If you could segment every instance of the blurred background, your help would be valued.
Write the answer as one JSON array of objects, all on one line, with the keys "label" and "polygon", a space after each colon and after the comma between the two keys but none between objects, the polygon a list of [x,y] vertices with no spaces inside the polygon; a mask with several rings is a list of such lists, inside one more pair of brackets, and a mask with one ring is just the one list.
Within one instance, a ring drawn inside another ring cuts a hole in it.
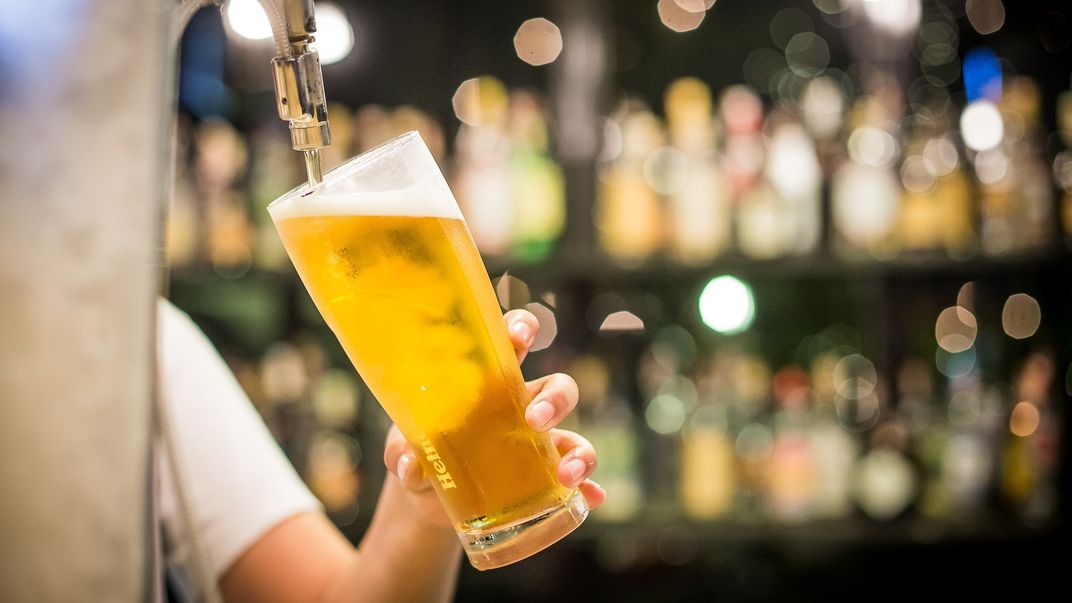
[{"label": "blurred background", "polygon": [[[1064,584],[1070,504],[1067,403],[1072,392],[1072,9],[1066,3],[987,0],[642,0],[408,1],[339,0],[315,3],[334,144],[325,151],[325,169],[409,129],[420,131],[448,178],[506,309],[527,308],[542,320],[536,349],[524,366],[528,378],[558,370],[576,377],[583,397],[571,424],[595,442],[609,502],[564,542],[524,563],[486,574],[464,566],[457,600],[533,601],[860,600],[898,596],[996,594],[1015,596]],[[318,315],[283,250],[264,206],[303,180],[303,168],[273,107],[270,29],[255,0],[231,0],[223,9],[198,12],[185,33],[181,53],[177,159],[167,234],[170,297],[199,323],[225,356],[295,466],[347,536],[359,541],[385,474],[380,455],[388,420]]]}]

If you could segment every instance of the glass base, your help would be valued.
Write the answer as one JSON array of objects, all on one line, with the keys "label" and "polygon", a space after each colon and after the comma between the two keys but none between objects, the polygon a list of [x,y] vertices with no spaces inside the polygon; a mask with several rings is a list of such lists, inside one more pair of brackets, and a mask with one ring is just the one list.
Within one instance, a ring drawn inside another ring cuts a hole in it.
[{"label": "glass base", "polygon": [[499,568],[524,559],[550,546],[570,533],[584,521],[589,511],[586,502],[578,490],[561,504],[535,517],[509,526],[486,530],[476,530],[459,534],[465,551],[472,566],[481,571]]}]

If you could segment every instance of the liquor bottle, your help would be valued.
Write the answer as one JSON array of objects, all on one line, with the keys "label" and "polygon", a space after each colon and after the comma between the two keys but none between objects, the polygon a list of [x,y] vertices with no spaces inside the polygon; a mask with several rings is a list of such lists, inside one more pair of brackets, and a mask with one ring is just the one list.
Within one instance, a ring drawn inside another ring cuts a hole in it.
[{"label": "liquor bottle", "polygon": [[832,183],[831,202],[832,223],[836,236],[833,241],[835,249],[840,255],[851,258],[862,256],[884,259],[897,255],[898,247],[894,234],[901,211],[901,183],[893,167],[899,155],[895,124],[899,118],[890,114],[887,104],[874,97],[867,97],[857,102],[851,113],[852,130],[847,142],[848,158],[835,171]]},{"label": "liquor bottle", "polygon": [[533,92],[515,91],[510,94],[508,127],[511,146],[509,163],[515,215],[512,234],[511,256],[524,262],[533,262],[543,259],[551,252],[565,225],[565,188],[563,174],[557,163],[551,158],[548,147],[548,131],[543,103]]},{"label": "liquor bottle", "polygon": [[172,188],[169,196],[165,238],[165,251],[167,264],[171,267],[186,267],[196,262],[198,249],[198,206],[187,159],[190,153],[192,127],[189,121],[180,117],[176,122],[176,157],[180,158],[174,171]]},{"label": "liquor bottle", "polygon": [[267,205],[303,180],[300,161],[286,137],[282,137],[272,127],[262,127],[253,131],[250,136],[251,159],[249,183],[248,187],[252,209],[251,216],[256,229],[255,240],[254,264],[263,269],[277,271],[289,269],[292,265],[288,258],[277,231],[266,209]]},{"label": "liquor bottle", "polygon": [[229,123],[221,120],[207,120],[199,126],[197,135],[196,172],[197,192],[204,201],[206,209],[205,215],[207,235],[205,241],[207,257],[216,269],[241,274],[248,268],[251,262],[251,247],[253,231],[250,224],[246,197],[235,188],[235,182],[246,167],[247,155],[245,142]]},{"label": "liquor bottle", "polygon": [[812,411],[807,430],[807,437],[813,457],[814,489],[811,516],[821,519],[830,519],[846,517],[852,512],[851,493],[853,467],[860,454],[860,446],[858,440],[838,423],[833,404],[816,404]]},{"label": "liquor bottle", "polygon": [[958,151],[949,135],[951,127],[941,111],[923,108],[905,137],[901,173],[902,194],[900,219],[897,228],[897,236],[901,248],[907,251],[932,251],[943,250],[953,258],[963,258],[970,254],[976,244],[971,197],[968,180],[962,169]]},{"label": "liquor bottle", "polygon": [[952,380],[949,387],[950,395],[948,405],[949,433],[942,461],[942,471],[943,491],[948,498],[948,508],[953,516],[963,518],[981,511],[992,486],[991,477],[995,472],[997,460],[994,453],[998,443],[988,418],[995,414],[987,411],[987,406],[995,404],[994,398],[988,395],[978,375],[973,374]]},{"label": "liquor bottle", "polygon": [[778,197],[779,205],[777,216],[779,242],[777,246],[783,254],[801,255],[813,251],[819,243],[821,232],[821,173],[814,142],[801,124],[796,119],[784,114],[772,114],[768,120],[770,133],[764,177]]},{"label": "liquor bottle", "polygon": [[475,85],[469,88],[470,99],[464,103],[470,107],[456,138],[456,160],[453,189],[475,242],[482,254],[495,257],[504,257],[509,250],[515,217],[509,166],[510,142],[506,132],[508,103],[506,87],[494,77],[479,77]]},{"label": "liquor bottle", "polygon": [[685,263],[697,265],[709,262],[726,249],[730,243],[731,225],[728,187],[715,152],[715,124],[712,113],[712,102],[709,87],[697,78],[681,78],[671,83],[666,92],[664,101],[671,143],[680,156],[683,166],[680,181],[668,195],[668,210],[671,234],[671,249],[676,259]]},{"label": "liquor bottle", "polygon": [[680,483],[682,504],[686,514],[695,519],[706,520],[726,517],[732,512],[737,489],[736,462],[733,441],[730,436],[727,409],[724,403],[709,401],[698,406],[689,418],[686,426],[682,433],[681,472]]},{"label": "liquor bottle", "polygon": [[1002,492],[1004,499],[1010,503],[1023,520],[1033,525],[1039,525],[1051,520],[1056,511],[1057,491],[1058,443],[1060,439],[1060,416],[1052,404],[1054,369],[1053,357],[1047,353],[1035,352],[1028,357],[1016,378],[1012,399],[1016,401],[1008,415],[1008,430],[1002,458]]},{"label": "liquor bottle", "polygon": [[575,360],[570,370],[577,380],[582,399],[579,404],[580,428],[599,453],[599,464],[593,477],[607,492],[607,501],[593,517],[601,521],[612,522],[626,521],[634,517],[642,507],[644,499],[639,477],[639,454],[634,414],[625,399],[612,391],[608,366],[599,356],[587,355]]},{"label": "liquor bottle", "polygon": [[662,201],[645,176],[645,165],[654,151],[663,146],[665,141],[663,126],[657,117],[648,110],[627,104],[612,121],[621,132],[621,150],[601,168],[596,220],[600,244],[611,257],[624,264],[636,264],[646,259],[660,249],[665,239],[664,210]]},{"label": "liquor bottle", "polygon": [[816,487],[815,463],[814,452],[807,432],[808,420],[809,387],[807,374],[796,367],[783,367],[773,377],[773,391],[775,403],[778,409],[773,416],[773,439],[768,468],[768,505],[774,518],[784,521],[803,521],[811,516]]},{"label": "liquor bottle", "polygon": [[1056,112],[1059,132],[1065,148],[1055,163],[1055,176],[1062,193],[1061,206],[1062,228],[1066,245],[1072,249],[1072,90],[1067,90],[1058,96]]},{"label": "liquor bottle", "polygon": [[1043,159],[1042,136],[1039,119],[1040,93],[1035,82],[1026,76],[1019,76],[1008,80],[999,106],[1005,125],[1005,135],[1002,143],[996,148],[980,152],[976,159],[976,172],[983,185],[982,208],[982,248],[990,255],[1014,254],[1048,246],[1056,233],[1052,219],[1054,203],[1049,167]]}]

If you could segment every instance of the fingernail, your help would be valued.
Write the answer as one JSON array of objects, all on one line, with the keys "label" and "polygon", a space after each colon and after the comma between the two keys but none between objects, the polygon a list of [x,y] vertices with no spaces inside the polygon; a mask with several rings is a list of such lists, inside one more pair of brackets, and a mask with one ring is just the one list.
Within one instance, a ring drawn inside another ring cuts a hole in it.
[{"label": "fingernail", "polygon": [[565,467],[570,477],[570,486],[575,486],[579,484],[587,467],[586,463],[580,459],[572,459],[566,463]]},{"label": "fingernail", "polygon": [[403,454],[399,459],[396,470],[397,475],[400,481],[404,483],[406,475],[412,462],[411,454]]},{"label": "fingernail", "polygon": [[521,339],[522,342],[527,345],[531,343],[533,335],[531,327],[523,321],[519,320],[514,322],[510,326],[510,331],[512,335]]},{"label": "fingernail", "polygon": [[544,429],[550,422],[554,414],[554,408],[552,404],[545,400],[541,400],[532,404],[530,408],[530,413],[535,424],[534,428],[540,430]]}]

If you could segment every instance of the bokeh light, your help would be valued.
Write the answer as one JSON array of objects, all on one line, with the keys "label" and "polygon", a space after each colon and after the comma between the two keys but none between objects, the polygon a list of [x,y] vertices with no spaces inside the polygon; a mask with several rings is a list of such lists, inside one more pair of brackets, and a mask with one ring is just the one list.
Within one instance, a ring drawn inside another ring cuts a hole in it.
[{"label": "bokeh light", "polygon": [[468,126],[479,126],[500,123],[505,120],[508,102],[508,97],[506,89],[502,82],[492,76],[483,76],[462,81],[452,97],[452,107],[457,118]]},{"label": "bokeh light", "polygon": [[336,63],[347,57],[352,51],[355,41],[353,28],[344,11],[338,5],[328,2],[317,2],[316,9],[317,31],[315,35],[316,45],[321,63],[326,65]]},{"label": "bokeh light", "polygon": [[1038,300],[1027,294],[1019,293],[1010,296],[1005,302],[1002,313],[1002,324],[1004,332],[1009,336],[1015,339],[1025,339],[1035,334],[1041,322],[1041,312]]},{"label": "bokeh light", "polygon": [[1003,26],[1005,19],[1005,10],[1001,0],[967,0],[965,7],[967,18],[972,27],[979,33],[984,35],[996,32]]},{"label": "bokeh light", "polygon": [[899,144],[893,136],[884,130],[876,127],[860,127],[851,133],[848,140],[848,148],[850,157],[859,164],[875,167],[886,167],[892,164],[900,152]]},{"label": "bokeh light", "polygon": [[835,392],[848,399],[858,399],[872,394],[877,385],[877,372],[873,363],[867,358],[860,354],[849,354],[840,359],[834,369],[833,376]]},{"label": "bokeh light", "polygon": [[231,31],[243,38],[250,40],[262,40],[270,38],[273,34],[270,22],[263,8],[257,0],[229,0],[224,12],[225,20]]},{"label": "bokeh light", "polygon": [[864,15],[878,28],[895,35],[905,35],[916,29],[920,22],[922,11],[920,0],[863,0],[862,4]]},{"label": "bokeh light", "polygon": [[535,339],[529,351],[539,351],[545,349],[551,345],[557,336],[557,322],[554,312],[543,304],[534,302],[525,304],[524,308],[530,312],[537,318],[539,325],[538,331]]},{"label": "bokeh light", "polygon": [[912,467],[902,454],[888,448],[876,448],[859,461],[855,471],[853,488],[857,502],[866,514],[876,520],[890,520],[902,512],[916,496],[917,478]]},{"label": "bokeh light", "polygon": [[950,379],[958,379],[966,376],[972,373],[976,366],[977,355],[975,347],[969,347],[963,351],[956,353],[951,353],[942,348],[937,349],[935,358],[936,366],[939,372]]},{"label": "bokeh light", "polygon": [[1004,126],[1001,114],[995,104],[987,100],[977,100],[967,105],[961,115],[960,122],[960,129],[966,146],[978,152],[996,147],[1002,141],[1004,134]]},{"label": "bokeh light", "polygon": [[744,281],[729,275],[723,275],[709,281],[699,296],[699,310],[702,321],[711,329],[722,334],[736,334],[748,329],[754,319],[755,311],[755,302],[751,288]]},{"label": "bokeh light", "polygon": [[923,152],[923,157],[926,158],[935,176],[943,176],[951,173],[958,167],[959,161],[958,153],[956,147],[948,137],[943,136],[929,140],[924,147]]},{"label": "bokeh light", "polygon": [[801,33],[812,33],[814,29],[811,17],[800,8],[790,7],[778,11],[772,18],[769,25],[771,39],[775,46],[788,52],[791,39]]},{"label": "bokeh light", "polygon": [[932,190],[936,183],[935,168],[923,155],[912,155],[904,159],[901,168],[901,176],[902,184],[907,191],[918,194],[926,193]]},{"label": "bokeh light", "polygon": [[627,332],[644,331],[644,321],[634,314],[628,311],[623,310],[610,313],[605,317],[598,329],[599,333],[604,334],[609,334]]},{"label": "bokeh light", "polygon": [[1028,401],[1021,401],[1015,405],[1010,416],[1009,425],[1010,432],[1015,435],[1021,437],[1027,437],[1035,433],[1040,423],[1040,413],[1037,406]]},{"label": "bokeh light", "polygon": [[830,77],[824,76],[811,79],[806,86],[801,99],[805,122],[817,138],[825,138],[834,136],[840,129],[842,124],[842,113],[844,109],[844,98],[841,87]]},{"label": "bokeh light", "polygon": [[787,68],[786,58],[778,51],[768,48],[759,48],[750,52],[746,57],[742,67],[745,80],[750,86],[762,92],[769,92],[772,80],[779,71]]},{"label": "bokeh light", "polygon": [[671,195],[681,190],[685,184],[687,165],[687,159],[684,153],[672,146],[663,146],[651,152],[646,158],[643,165],[643,174],[645,182],[654,190],[663,195]]},{"label": "bokeh light", "polygon": [[962,285],[958,292],[956,300],[956,305],[969,311],[970,312],[974,311],[975,289],[975,285],[974,281],[968,281]]},{"label": "bokeh light", "polygon": [[975,159],[974,165],[976,176],[982,184],[989,185],[996,185],[1002,182],[1009,173],[1009,161],[1007,156],[999,149],[995,148],[979,152]]},{"label": "bokeh light", "polygon": [[944,309],[939,315],[935,327],[935,335],[938,345],[943,349],[952,353],[964,352],[974,344],[977,333],[977,323],[974,315],[964,307],[955,306]]},{"label": "bokeh light", "polygon": [[656,396],[648,403],[645,412],[645,421],[651,430],[663,435],[669,435],[680,431],[684,425],[687,417],[685,405],[682,400],[672,393],[664,393]]},{"label": "bokeh light", "polygon": [[785,48],[785,52],[790,70],[796,75],[807,78],[814,77],[819,74],[828,66],[830,59],[830,53],[828,44],[823,38],[811,32],[800,32],[791,38]]},{"label": "bokeh light", "polygon": [[709,9],[714,5],[716,0],[674,0],[679,7],[691,13],[698,13],[703,12]]},{"label": "bokeh light", "polygon": [[773,447],[773,439],[770,428],[760,423],[750,423],[741,428],[735,441],[735,448],[739,456],[746,462],[759,462],[768,458],[771,454]]},{"label": "bokeh light", "polygon": [[678,5],[675,0],[659,0],[657,7],[658,13],[663,24],[670,29],[676,32],[684,32],[694,30],[701,24],[706,14],[706,11],[695,12],[691,12]]},{"label": "bokeh light", "polygon": [[500,306],[505,310],[510,310],[523,307],[531,301],[531,296],[528,284],[521,279],[505,273],[502,277],[494,280],[493,283]]},{"label": "bokeh light", "polygon": [[787,122],[778,127],[771,136],[769,141],[767,163],[765,173],[772,186],[785,199],[797,199],[813,193],[820,188],[821,168],[815,153],[815,145],[801,125],[795,122]]},{"label": "bokeh light", "polygon": [[557,59],[563,48],[563,42],[560,30],[557,25],[545,18],[535,18],[524,21],[517,31],[513,40],[516,53],[521,60],[531,65],[538,66],[548,64]]},{"label": "bokeh light", "polygon": [[1056,183],[1066,192],[1072,192],[1072,151],[1065,150],[1056,155],[1053,165],[1053,172]]},{"label": "bokeh light", "polygon": [[880,418],[880,401],[876,393],[872,392],[856,398],[845,397],[839,393],[835,395],[835,409],[839,424],[849,432],[862,432],[874,426]]}]

